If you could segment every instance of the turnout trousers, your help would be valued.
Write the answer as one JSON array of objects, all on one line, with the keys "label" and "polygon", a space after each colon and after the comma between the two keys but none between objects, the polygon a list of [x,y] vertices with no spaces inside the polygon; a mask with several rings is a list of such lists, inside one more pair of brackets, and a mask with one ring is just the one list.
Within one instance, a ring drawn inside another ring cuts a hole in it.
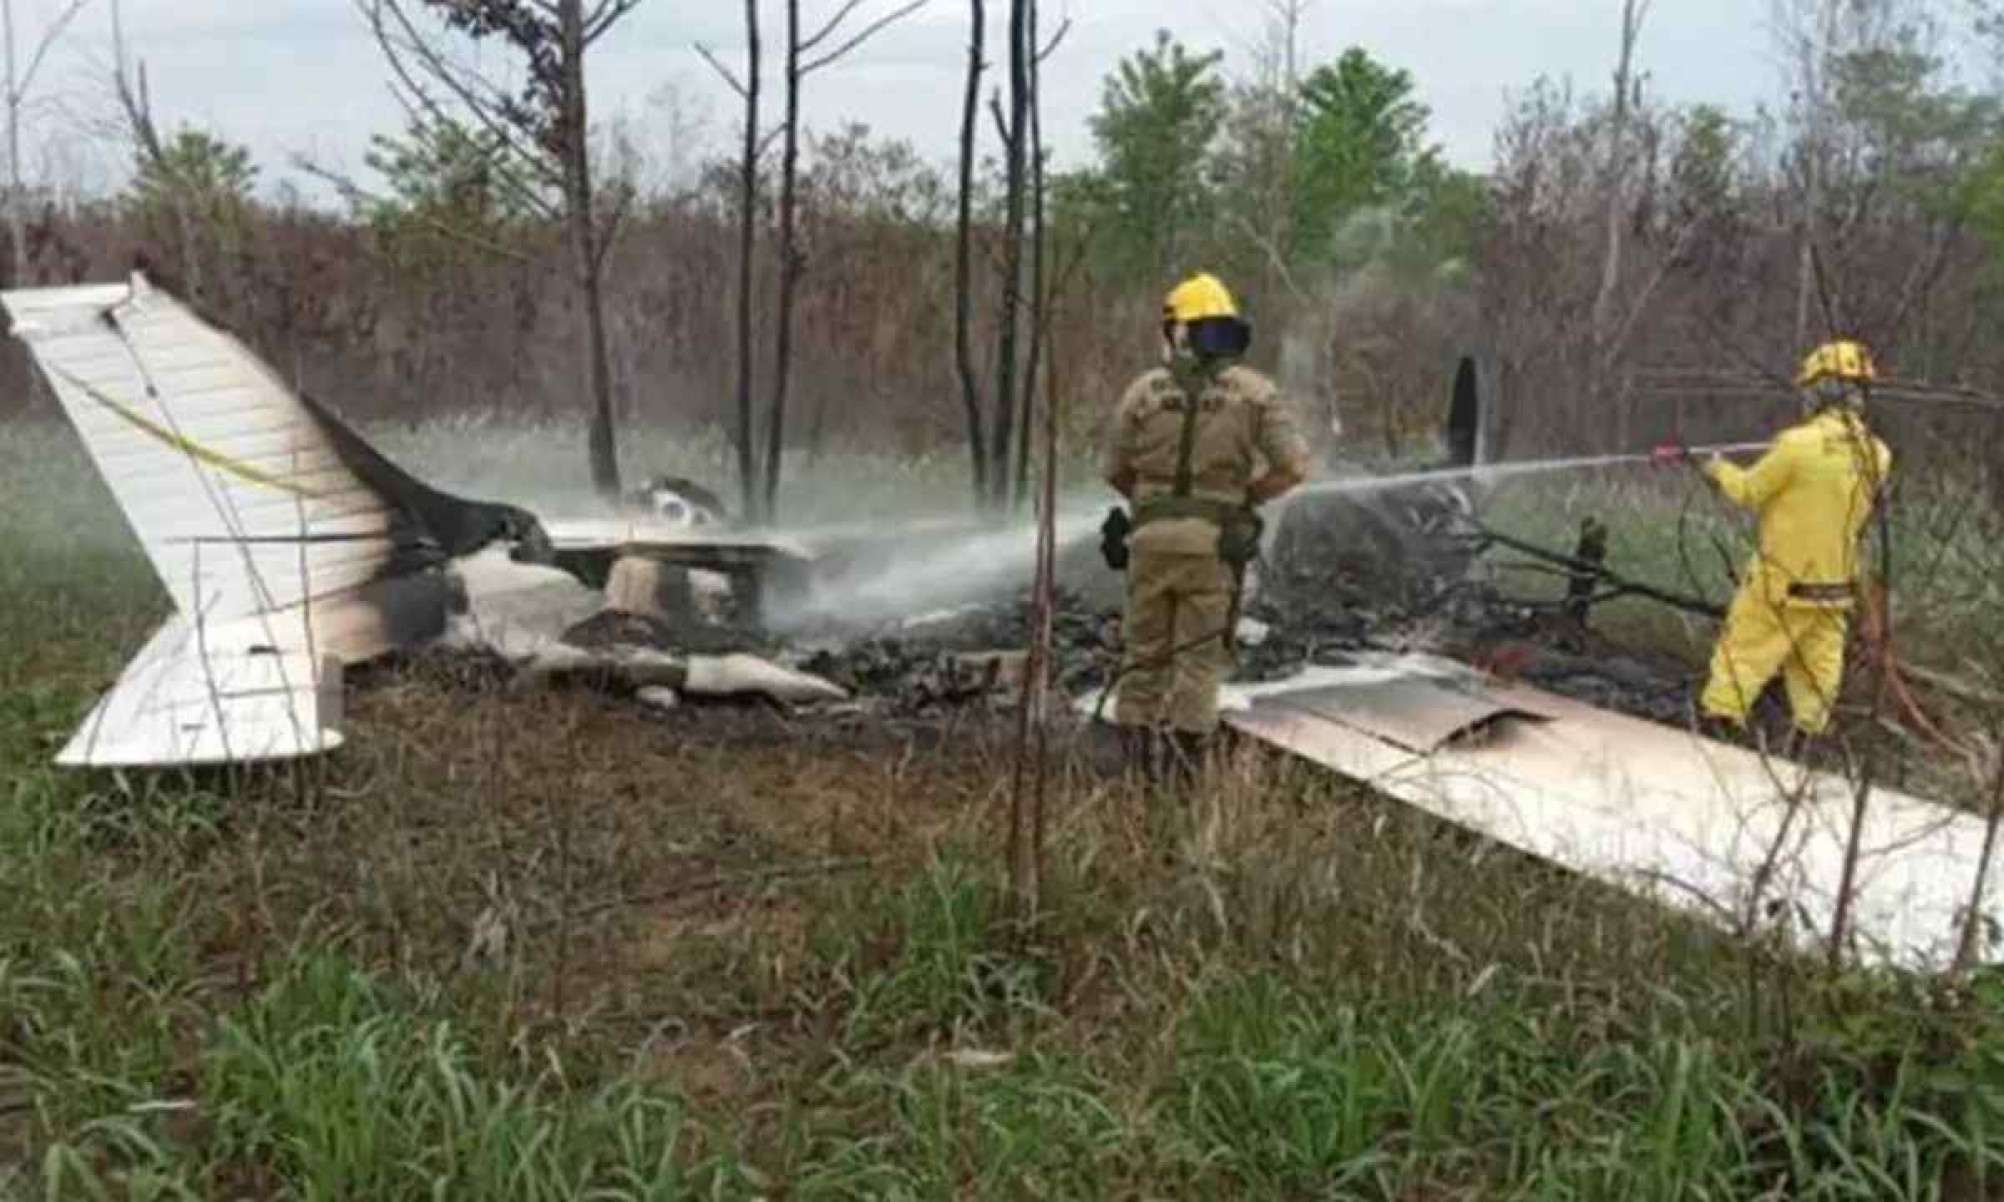
[{"label": "turnout trousers", "polygon": [[1767,590],[1755,585],[1743,586],[1732,601],[1713,654],[1708,681],[1700,703],[1705,715],[1743,725],[1751,707],[1778,671],[1783,678],[1795,727],[1808,734],[1820,734],[1826,729],[1842,682],[1850,610],[1842,608],[1793,605],[1773,601]]},{"label": "turnout trousers", "polygon": [[1232,653],[1228,638],[1234,580],[1227,566],[1215,555],[1166,552],[1136,547],[1128,567],[1128,595],[1123,625],[1124,671],[1116,693],[1115,720],[1121,726],[1167,728],[1190,734],[1210,734],[1218,725],[1218,691],[1230,668]]}]

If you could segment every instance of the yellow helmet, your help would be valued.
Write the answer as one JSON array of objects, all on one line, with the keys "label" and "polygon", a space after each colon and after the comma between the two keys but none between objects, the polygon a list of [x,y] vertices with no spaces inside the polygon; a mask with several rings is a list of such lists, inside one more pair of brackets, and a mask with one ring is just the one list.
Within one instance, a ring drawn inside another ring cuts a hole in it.
[{"label": "yellow helmet", "polygon": [[1804,359],[1796,380],[1796,386],[1806,388],[1827,380],[1854,382],[1871,382],[1878,376],[1868,349],[1856,340],[1840,339],[1819,346]]},{"label": "yellow helmet", "polygon": [[1199,273],[1184,281],[1166,295],[1164,306],[1164,321],[1188,324],[1209,318],[1236,318],[1239,314],[1233,298],[1222,282],[1209,273]]}]

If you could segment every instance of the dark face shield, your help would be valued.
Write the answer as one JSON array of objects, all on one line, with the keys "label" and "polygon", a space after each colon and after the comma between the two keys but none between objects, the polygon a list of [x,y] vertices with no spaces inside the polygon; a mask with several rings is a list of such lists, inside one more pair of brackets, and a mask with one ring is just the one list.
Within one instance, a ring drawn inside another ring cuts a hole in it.
[{"label": "dark face shield", "polygon": [[1861,411],[1865,408],[1866,395],[1865,388],[1856,381],[1827,377],[1816,382],[1802,392],[1804,407],[1807,412],[1816,413],[1834,409]]},{"label": "dark face shield", "polygon": [[1187,325],[1187,336],[1190,349],[1201,358],[1238,358],[1245,355],[1251,344],[1251,327],[1246,323],[1234,317],[1217,317],[1198,320]]}]

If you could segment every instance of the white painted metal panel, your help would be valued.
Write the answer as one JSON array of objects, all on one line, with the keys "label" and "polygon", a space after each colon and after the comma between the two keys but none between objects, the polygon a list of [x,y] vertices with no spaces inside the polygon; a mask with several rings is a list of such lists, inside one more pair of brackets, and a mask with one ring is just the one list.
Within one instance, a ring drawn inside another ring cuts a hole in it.
[{"label": "white painted metal panel", "polygon": [[699,528],[643,519],[573,519],[542,522],[554,546],[564,550],[594,550],[631,549],[640,554],[649,546],[718,548],[774,552],[803,559],[812,558],[812,549],[797,539],[780,536],[752,535],[727,529]]},{"label": "white painted metal panel", "polygon": [[426,572],[387,578],[396,511],[348,468],[315,416],[247,349],[135,275],[131,284],[0,292],[15,334],[26,342],[179,612],[132,661],[57,759],[67,765],[110,766],[247,762],[315,754],[339,745],[340,662],[365,659],[438,632],[444,618],[444,581]]},{"label": "white painted metal panel", "polygon": [[[1811,948],[1826,939],[1834,919],[1857,796],[1846,779],[1529,688],[1484,683],[1467,667],[1431,657],[1367,657],[1354,667],[1310,669],[1289,680],[1226,688],[1220,702],[1225,723],[1443,819],[1542,859],[1735,930],[1752,910],[1780,901],[1798,943]],[[1975,901],[1989,931],[2004,929],[2004,913],[1993,878],[1977,897],[1976,884],[1985,828],[1976,815],[1878,786],[1868,794],[1852,903],[1853,949],[1864,962],[1935,971],[1953,961],[1967,908]],[[1451,709],[1451,693],[1478,683],[1491,702],[1536,713],[1540,721],[1499,720],[1480,740],[1417,753],[1329,716],[1328,690],[1400,681],[1434,681]],[[1290,694],[1322,698],[1314,706],[1290,705]],[[2002,959],[1994,945],[1976,949],[1986,963]],[[1099,702],[1096,693],[1078,704],[1086,714]]]},{"label": "white painted metal panel", "polygon": [[19,336],[27,342],[180,612],[214,626],[350,592],[379,575],[394,549],[387,537],[352,537],[387,531],[392,510],[343,465],[315,418],[253,354],[136,276],[132,285],[14,291],[0,294]]},{"label": "white painted metal panel", "polygon": [[566,630],[601,611],[603,597],[563,570],[514,561],[503,548],[490,548],[456,562],[451,569],[466,597],[466,609],[452,617],[442,642],[448,646],[490,649],[511,660],[532,657],[556,641]]},{"label": "white painted metal panel", "polygon": [[340,668],[338,662],[296,649],[310,645],[301,618],[295,614],[198,627],[177,616],[169,620],[125,669],[115,687],[98,703],[56,760],[62,765],[104,767],[174,764],[200,765],[291,758],[321,753],[340,745]]}]

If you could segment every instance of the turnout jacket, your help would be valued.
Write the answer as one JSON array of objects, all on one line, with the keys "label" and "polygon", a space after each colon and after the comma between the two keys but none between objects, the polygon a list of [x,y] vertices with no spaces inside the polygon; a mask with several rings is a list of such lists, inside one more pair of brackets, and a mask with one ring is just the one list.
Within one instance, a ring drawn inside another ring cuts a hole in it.
[{"label": "turnout jacket", "polygon": [[1139,376],[1123,394],[1109,431],[1104,458],[1104,479],[1135,502],[1139,524],[1132,541],[1136,549],[1171,554],[1214,554],[1218,545],[1219,523],[1200,515],[1147,518],[1151,506],[1174,496],[1184,440],[1185,414],[1194,396],[1197,412],[1189,444],[1188,498],[1228,507],[1246,506],[1248,486],[1268,467],[1286,467],[1306,476],[1311,452],[1307,441],[1275,385],[1258,371],[1236,364],[1208,371],[1196,367],[1158,368]]},{"label": "turnout jacket", "polygon": [[1730,501],[1759,515],[1758,546],[1742,584],[1772,604],[1800,607],[1851,608],[1859,572],[1858,549],[1864,526],[1881,494],[1892,467],[1892,454],[1855,413],[1829,410],[1781,433],[1761,459],[1745,470],[1716,457],[1706,463],[1703,470]]}]

